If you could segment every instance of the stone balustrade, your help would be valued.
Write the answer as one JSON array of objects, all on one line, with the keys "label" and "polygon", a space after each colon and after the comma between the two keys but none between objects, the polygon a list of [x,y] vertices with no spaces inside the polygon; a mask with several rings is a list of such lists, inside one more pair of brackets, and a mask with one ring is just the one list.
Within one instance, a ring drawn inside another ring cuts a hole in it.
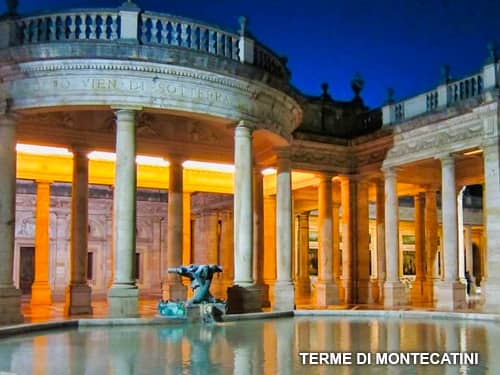
[{"label": "stone balustrade", "polygon": [[189,48],[198,51],[232,59],[239,60],[238,46],[240,37],[238,34],[229,32],[203,23],[173,16],[147,12],[140,14],[139,29],[139,41],[144,44],[149,44],[173,46],[184,48]]},{"label": "stone balustrade", "polygon": [[152,45],[160,47],[187,49],[252,65],[282,80],[289,81],[290,75],[286,65],[286,61],[242,31],[238,33],[202,22],[166,14],[144,11],[133,5],[110,9],[79,9],[33,15],[24,17],[5,19],[0,22],[0,48],[48,43],[73,42],[95,40],[109,42],[137,43],[139,45]]},{"label": "stone balustrade", "polygon": [[433,89],[416,96],[396,102],[389,101],[382,109],[383,115],[383,125],[386,126],[392,124],[399,123],[412,118],[435,112],[458,105],[466,105],[467,101],[476,98],[481,98],[486,92],[490,91],[498,86],[498,80],[500,65],[498,62],[490,62],[479,72],[459,80],[449,81],[445,82]]}]

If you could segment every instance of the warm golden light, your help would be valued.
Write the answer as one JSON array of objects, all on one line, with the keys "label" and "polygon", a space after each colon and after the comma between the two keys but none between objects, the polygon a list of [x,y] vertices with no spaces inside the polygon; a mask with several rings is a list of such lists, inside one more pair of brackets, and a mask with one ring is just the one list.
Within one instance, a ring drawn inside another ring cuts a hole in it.
[{"label": "warm golden light", "polygon": [[205,162],[204,162],[188,160],[183,163],[183,167],[186,168],[191,169],[208,170],[226,173],[234,173],[234,165]]},{"label": "warm golden light", "polygon": [[468,156],[472,155],[481,154],[483,152],[482,149],[475,149],[477,150],[473,150],[466,152],[464,152],[463,156]]},{"label": "warm golden light", "polygon": [[16,147],[17,152],[32,154],[43,155],[53,155],[70,156],[74,155],[66,148],[54,147],[44,146],[25,144],[17,144]]},{"label": "warm golden light", "polygon": [[267,168],[261,171],[263,172],[260,172],[264,175],[269,175],[274,174],[276,173],[276,169],[271,167],[269,168]]},{"label": "warm golden light", "polygon": [[[136,155],[136,163],[140,165],[158,166],[165,167],[169,167],[169,162],[163,158],[141,155]],[[116,161],[116,153],[97,151],[93,151],[88,154],[88,158],[91,160],[112,161]]]}]

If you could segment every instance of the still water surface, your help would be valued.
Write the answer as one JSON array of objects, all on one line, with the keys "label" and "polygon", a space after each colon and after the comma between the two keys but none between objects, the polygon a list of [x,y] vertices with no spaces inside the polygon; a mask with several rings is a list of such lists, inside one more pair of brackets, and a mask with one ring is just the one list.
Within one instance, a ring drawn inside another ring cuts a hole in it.
[{"label": "still water surface", "polygon": [[[31,334],[0,339],[0,373],[35,374],[266,374],[500,374],[500,323],[478,323],[463,321],[440,321],[356,319],[332,317],[301,318],[232,322],[210,325],[134,326],[78,328]],[[302,365],[299,352],[313,352],[352,353],[353,364],[357,353],[412,352],[425,353],[440,352],[478,352],[480,364],[447,366],[427,365],[408,366],[356,365]]]}]

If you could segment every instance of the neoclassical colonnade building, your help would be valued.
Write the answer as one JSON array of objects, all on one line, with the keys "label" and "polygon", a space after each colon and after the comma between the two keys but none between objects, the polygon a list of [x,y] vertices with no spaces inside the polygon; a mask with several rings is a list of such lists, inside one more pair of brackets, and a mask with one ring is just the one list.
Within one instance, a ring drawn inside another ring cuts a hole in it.
[{"label": "neoclassical colonnade building", "polygon": [[[111,316],[136,316],[140,292],[172,300],[185,299],[189,290],[177,275],[164,273],[167,268],[190,262],[220,263],[224,268],[223,276],[213,282],[218,296],[228,299],[231,312],[258,311],[269,304],[274,310],[289,310],[302,303],[320,307],[336,304],[380,303],[390,308],[410,303],[434,304],[443,309],[459,309],[465,304],[465,270],[473,276],[487,308],[500,310],[500,206],[498,112],[498,63],[494,47],[482,69],[475,75],[453,82],[446,71],[441,85],[416,97],[395,103],[390,94],[384,107],[369,111],[360,96],[364,81],[358,75],[350,82],[355,96],[349,102],[332,99],[325,84],[319,96],[306,96],[291,85],[286,60],[249,35],[244,17],[237,32],[190,19],[146,11],[129,1],[116,9],[69,10],[23,17],[12,10],[0,21],[0,297],[0,322],[21,322],[21,296],[25,291],[31,305],[47,305],[61,298],[68,314],[92,314],[92,296],[106,295]],[[480,191],[479,205],[472,205],[474,189]]]}]

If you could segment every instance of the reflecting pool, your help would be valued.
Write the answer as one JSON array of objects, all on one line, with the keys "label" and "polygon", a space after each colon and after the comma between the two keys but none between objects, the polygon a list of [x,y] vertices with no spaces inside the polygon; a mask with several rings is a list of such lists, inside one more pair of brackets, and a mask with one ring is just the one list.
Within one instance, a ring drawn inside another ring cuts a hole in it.
[{"label": "reflecting pool", "polygon": [[[14,336],[0,339],[0,373],[31,374],[282,374],[497,374],[500,368],[500,323],[478,323],[467,321],[396,320],[358,319],[331,317],[296,317],[292,318],[219,323],[211,325],[126,326],[104,327],[84,327]],[[431,364],[409,365],[384,365],[374,363],[376,353],[424,353],[418,360],[420,364],[427,353],[438,353],[435,358],[441,358],[446,353],[477,353],[478,364],[435,365]],[[314,353],[327,352],[329,363],[303,365],[301,359],[317,363],[319,356],[307,357],[298,353]],[[372,353],[372,364],[366,366],[355,362],[365,362],[367,357],[357,358],[357,353]],[[344,353],[344,364],[351,355],[351,365],[330,363],[338,359],[337,353]]]}]

